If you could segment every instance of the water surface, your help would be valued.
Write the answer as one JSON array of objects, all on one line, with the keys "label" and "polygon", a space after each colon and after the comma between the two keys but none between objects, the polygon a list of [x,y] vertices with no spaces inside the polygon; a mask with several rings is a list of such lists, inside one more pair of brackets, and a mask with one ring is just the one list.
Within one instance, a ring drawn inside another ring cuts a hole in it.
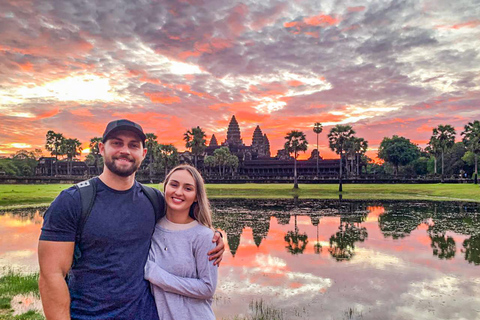
[{"label": "water surface", "polygon": [[[247,315],[252,301],[262,300],[269,306],[283,312],[285,319],[347,319],[351,311],[355,319],[480,319],[480,206],[474,203],[387,201],[282,200],[236,200],[212,200],[215,226],[225,232],[228,247],[221,265],[214,309],[218,318],[232,318],[236,315]],[[42,221],[41,210],[20,211],[0,213],[0,267],[11,266],[19,270],[32,271],[38,270],[37,264],[36,247]]]}]

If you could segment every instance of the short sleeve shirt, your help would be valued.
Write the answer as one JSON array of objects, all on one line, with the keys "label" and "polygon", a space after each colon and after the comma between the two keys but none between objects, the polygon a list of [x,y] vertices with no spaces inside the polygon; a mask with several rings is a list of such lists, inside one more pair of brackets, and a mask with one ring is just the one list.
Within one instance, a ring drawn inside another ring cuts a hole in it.
[{"label": "short sleeve shirt", "polygon": [[[155,216],[153,207],[137,182],[127,191],[118,191],[110,188],[97,178],[95,182],[97,186],[96,198],[90,215],[85,225],[79,247],[83,254],[69,274],[69,289],[71,297],[71,319],[134,319],[157,320],[158,316],[153,298],[149,288],[149,284],[144,278],[144,267],[148,254],[151,238],[155,225]],[[40,240],[74,242],[81,213],[81,205],[80,194],[74,186],[61,192],[45,213]]]}]

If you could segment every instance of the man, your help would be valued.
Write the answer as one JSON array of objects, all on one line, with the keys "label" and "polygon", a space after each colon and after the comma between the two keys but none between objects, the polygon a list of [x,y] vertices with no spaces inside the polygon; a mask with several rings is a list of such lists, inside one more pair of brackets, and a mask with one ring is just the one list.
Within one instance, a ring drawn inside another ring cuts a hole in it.
[{"label": "man", "polygon": [[[80,194],[75,186],[65,190],[55,199],[45,214],[38,250],[40,269],[39,286],[45,315],[48,320],[79,319],[130,319],[157,320],[158,316],[148,282],[144,278],[144,267],[148,254],[151,236],[156,222],[154,208],[135,178],[135,173],[146,155],[145,141],[146,137],[140,125],[128,120],[116,120],[108,124],[99,147],[100,152],[104,159],[104,171],[99,177],[95,178],[96,188],[95,200],[89,217],[84,226],[80,242],[81,256],[72,268],[76,234],[82,209]],[[210,257],[217,265],[221,262],[223,251],[223,242],[216,233],[213,241],[217,241],[217,246]],[[68,273],[68,287],[65,279]]]}]

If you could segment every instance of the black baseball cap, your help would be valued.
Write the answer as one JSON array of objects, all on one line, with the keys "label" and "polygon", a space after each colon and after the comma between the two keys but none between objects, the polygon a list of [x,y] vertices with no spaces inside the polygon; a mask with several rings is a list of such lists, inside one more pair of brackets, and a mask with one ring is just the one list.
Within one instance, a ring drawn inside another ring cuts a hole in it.
[{"label": "black baseball cap", "polygon": [[139,136],[142,141],[143,145],[145,145],[146,136],[141,126],[138,124],[126,119],[123,119],[119,120],[115,120],[110,122],[107,126],[103,135],[103,139],[102,142],[105,143],[108,139],[111,134],[119,130],[125,130],[130,131],[135,133]]}]

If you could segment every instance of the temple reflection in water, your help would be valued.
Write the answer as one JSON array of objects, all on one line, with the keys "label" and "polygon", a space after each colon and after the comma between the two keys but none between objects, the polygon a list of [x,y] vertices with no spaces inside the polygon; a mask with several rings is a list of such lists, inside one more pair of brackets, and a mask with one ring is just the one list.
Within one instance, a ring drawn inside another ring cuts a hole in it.
[{"label": "temple reflection in water", "polygon": [[[480,218],[477,205],[473,204],[454,203],[418,202],[406,204],[398,201],[384,201],[377,203],[358,201],[306,200],[259,200],[237,199],[231,202],[223,200],[219,201],[213,200],[216,227],[226,231],[228,245],[233,258],[239,249],[242,232],[247,228],[252,229],[254,243],[257,247],[261,246],[262,240],[267,238],[273,217],[279,225],[289,225],[293,219],[294,229],[285,233],[286,249],[293,254],[302,254],[308,242],[308,234],[300,232],[297,223],[297,216],[308,217],[312,226],[319,226],[322,217],[339,217],[338,229],[328,237],[329,246],[328,250],[333,258],[339,261],[351,259],[355,253],[355,245],[368,239],[368,230],[362,225],[372,212],[372,208],[381,214],[370,219],[376,219],[379,228],[384,238],[398,240],[408,237],[415,230],[422,226],[430,239],[433,255],[441,259],[450,259],[456,256],[457,250],[457,245],[453,237],[447,234],[451,232],[469,237],[460,244],[460,252],[465,255],[465,260],[476,265],[480,265]],[[318,239],[312,244],[318,252],[321,246]]]},{"label": "temple reflection in water", "polygon": [[[214,311],[218,319],[229,319],[246,314],[253,301],[263,301],[284,314],[284,319],[344,319],[346,313],[353,312],[360,319],[478,319],[480,300],[480,205],[472,203],[432,202],[277,199],[272,200],[252,199],[213,199],[214,225],[226,233],[227,249],[219,270],[219,282],[214,301]],[[19,210],[0,213],[0,271],[12,267],[19,270],[38,271],[36,248],[42,220],[40,210]]]}]

